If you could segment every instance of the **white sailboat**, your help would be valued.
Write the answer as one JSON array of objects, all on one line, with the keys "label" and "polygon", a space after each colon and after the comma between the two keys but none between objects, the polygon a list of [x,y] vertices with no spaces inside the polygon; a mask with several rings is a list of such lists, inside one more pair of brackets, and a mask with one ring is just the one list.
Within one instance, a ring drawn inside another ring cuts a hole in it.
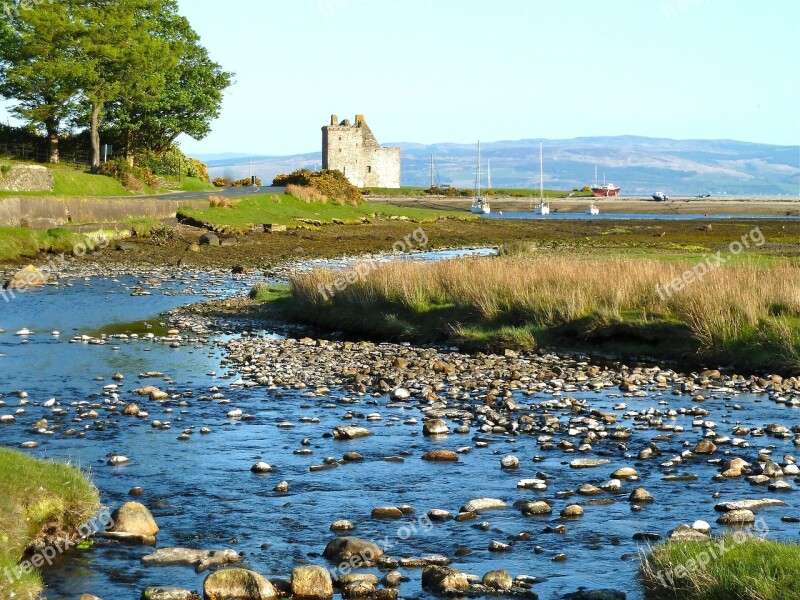
[{"label": "white sailboat", "polygon": [[585,212],[586,214],[593,215],[599,215],[600,213],[600,209],[596,204],[593,199],[590,204],[587,208]]},{"label": "white sailboat", "polygon": [[543,155],[542,142],[540,142],[540,192],[539,205],[534,208],[534,213],[537,215],[545,216],[550,214],[550,210],[549,203],[545,204],[544,200],[543,191]]},{"label": "white sailboat", "polygon": [[476,179],[475,196],[470,210],[474,214],[489,214],[491,210],[489,202],[481,197],[481,170],[480,147],[480,143],[478,140],[477,156]]}]

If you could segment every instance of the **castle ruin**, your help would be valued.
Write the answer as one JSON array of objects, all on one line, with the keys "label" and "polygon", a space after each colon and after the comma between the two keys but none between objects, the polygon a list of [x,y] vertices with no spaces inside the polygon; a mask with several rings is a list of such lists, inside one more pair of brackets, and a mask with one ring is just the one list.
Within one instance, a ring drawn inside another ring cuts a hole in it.
[{"label": "castle ruin", "polygon": [[340,170],[352,184],[361,188],[377,187],[382,188],[400,188],[401,159],[400,148],[387,148],[381,147],[362,115],[356,115],[354,125],[347,118],[339,123],[336,115],[332,115],[330,125],[322,127],[322,169]]}]

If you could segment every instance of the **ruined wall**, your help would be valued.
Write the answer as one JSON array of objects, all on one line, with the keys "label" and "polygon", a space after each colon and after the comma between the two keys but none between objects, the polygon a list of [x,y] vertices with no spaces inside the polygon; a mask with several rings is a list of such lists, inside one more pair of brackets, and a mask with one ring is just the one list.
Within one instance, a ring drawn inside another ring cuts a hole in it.
[{"label": "ruined wall", "polygon": [[53,191],[54,183],[53,176],[51,170],[43,166],[35,165],[17,165],[9,167],[0,163],[0,191],[23,192]]},{"label": "ruined wall", "polygon": [[355,124],[351,124],[349,120],[345,120],[338,124],[336,115],[332,115],[330,125],[322,128],[322,149],[323,169],[338,170],[344,173],[353,185],[360,187],[379,187],[396,188],[400,187],[401,156],[399,148],[382,148],[361,114],[357,115]]}]

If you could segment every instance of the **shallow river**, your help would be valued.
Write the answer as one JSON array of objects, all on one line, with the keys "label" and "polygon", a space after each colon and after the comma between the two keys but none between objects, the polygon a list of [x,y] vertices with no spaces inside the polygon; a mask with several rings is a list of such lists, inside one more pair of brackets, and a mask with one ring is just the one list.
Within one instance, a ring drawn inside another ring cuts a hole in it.
[{"label": "shallow river", "polygon": [[[727,500],[773,495],[739,480],[711,481],[720,470],[702,459],[677,469],[700,475],[696,482],[663,482],[662,459],[636,461],[636,453],[655,433],[634,427],[629,452],[604,450],[613,463],[596,469],[573,470],[567,464],[580,453],[541,449],[534,438],[473,433],[435,440],[421,436],[421,424],[405,425],[404,420],[422,417],[417,408],[387,407],[387,398],[355,397],[355,404],[341,402],[343,391],[315,397],[235,386],[220,364],[221,355],[212,344],[187,344],[180,348],[143,340],[95,345],[70,342],[70,337],[115,323],[154,318],[162,311],[211,296],[246,292],[250,279],[177,279],[149,285],[134,277],[62,280],[62,285],[27,293],[0,308],[0,402],[0,414],[18,414],[15,424],[0,426],[0,443],[12,447],[29,440],[40,442],[34,456],[66,460],[89,470],[106,506],[115,507],[130,499],[129,489],[140,486],[160,528],[158,546],[229,547],[245,553],[246,563],[265,576],[288,578],[294,566],[305,563],[326,564],[320,554],[333,535],[328,528],[335,519],[348,518],[358,525],[354,535],[369,540],[389,540],[393,557],[440,553],[453,559],[453,566],[478,575],[498,568],[542,578],[533,588],[544,599],[584,587],[621,589],[631,598],[642,598],[636,576],[640,544],[631,538],[641,532],[665,534],[680,523],[701,519],[715,523],[714,491]],[[146,568],[139,561],[151,548],[98,543],[93,549],[71,553],[45,573],[48,599],[73,598],[89,592],[107,600],[136,598],[147,585],[173,585],[201,590],[203,578],[188,567]],[[487,496],[514,500],[546,498],[588,482],[601,485],[617,467],[634,464],[657,502],[633,513],[624,487],[609,505],[587,506],[584,519],[568,522],[567,534],[542,533],[568,501],[558,500],[552,517],[524,517],[514,507],[485,514],[476,521],[435,523],[431,529],[419,520],[433,507],[455,512],[469,499]],[[719,393],[705,403],[724,434],[738,421],[757,427],[778,421],[790,426],[800,421],[800,411],[776,404],[763,395]],[[150,417],[138,419],[102,412],[100,421],[77,421],[74,408],[60,421],[42,403],[55,397],[64,408],[75,402],[104,403],[103,388],[117,371],[125,375],[120,394],[127,401],[137,400]],[[653,389],[644,397],[621,398],[618,389],[597,393],[586,389],[568,393],[575,398],[590,398],[593,407],[609,410],[623,400],[631,410],[643,410],[667,401],[671,409],[690,405],[691,398]],[[800,516],[797,491],[779,493],[790,509],[761,511],[774,539],[798,539],[798,525],[780,521],[788,513]],[[160,404],[134,398],[132,389],[151,384],[191,397]],[[418,458],[430,449],[474,446],[458,463],[428,463]],[[321,437],[341,424],[367,425],[376,435],[348,442]],[[372,520],[369,513],[375,506],[413,505],[417,513],[397,522]],[[321,472],[309,472],[309,466],[352,450],[362,453],[364,461]],[[796,450],[789,439],[751,438],[748,454],[772,445],[776,459]],[[558,477],[543,495],[516,487],[518,479],[535,477],[539,471]],[[401,596],[422,596],[419,570],[406,570]],[[490,541],[509,542],[524,530],[532,533],[528,541],[516,541],[511,552],[488,552]],[[699,434],[663,443],[664,458],[683,452],[685,439],[699,439]],[[32,424],[46,416],[57,433],[45,437],[32,432]],[[255,476],[248,469],[261,459],[277,467],[276,473]],[[513,453],[522,461],[514,472],[500,470],[500,458]],[[210,427],[213,433],[178,441],[181,430]],[[106,464],[111,452],[131,457],[131,463],[116,468]],[[254,416],[252,421],[233,421],[225,416],[234,407]],[[311,438],[312,456],[296,455],[303,438]],[[551,392],[518,399],[521,404],[553,399]],[[153,418],[173,423],[170,431],[152,429]],[[692,417],[679,416],[670,422],[692,430]],[[170,381],[138,377],[148,371],[162,371]],[[271,491],[280,480],[290,481],[289,494]],[[204,402],[216,385],[225,398]],[[130,296],[137,285],[149,290],[152,296]],[[27,390],[29,404],[22,406],[15,390]],[[387,462],[382,457],[405,454],[405,463]],[[13,334],[24,326],[36,332],[27,338]],[[454,551],[465,545],[473,552],[457,558]],[[561,551],[569,555],[566,563],[551,560]],[[368,413],[380,413],[382,421],[364,421]],[[353,421],[341,419],[348,410],[357,414]],[[72,427],[81,435],[64,435]],[[734,401],[745,408],[734,412]]]}]

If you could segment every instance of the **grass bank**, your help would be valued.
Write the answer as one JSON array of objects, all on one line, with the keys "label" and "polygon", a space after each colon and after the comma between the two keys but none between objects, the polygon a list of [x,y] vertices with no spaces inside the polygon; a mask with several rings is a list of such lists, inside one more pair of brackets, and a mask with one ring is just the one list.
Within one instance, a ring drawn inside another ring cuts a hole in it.
[{"label": "grass bank", "polygon": [[246,231],[252,226],[259,226],[266,223],[284,224],[291,228],[309,226],[299,219],[324,223],[332,223],[336,221],[347,223],[357,223],[377,217],[390,218],[404,218],[420,222],[432,221],[445,217],[471,218],[463,212],[432,210],[412,207],[403,207],[386,204],[376,204],[365,202],[357,206],[346,205],[342,206],[329,202],[304,202],[286,194],[252,195],[237,201],[231,201],[229,206],[210,206],[206,208],[181,208],[178,213],[179,217],[208,225],[217,230],[231,230]]},{"label": "grass bank", "polygon": [[599,352],[628,357],[642,356],[686,362],[698,361],[747,369],[765,369],[777,372],[800,372],[800,265],[784,262],[762,266],[743,264],[718,268],[680,290],[666,287],[694,266],[691,262],[609,258],[502,256],[426,263],[406,261],[384,264],[347,284],[341,272],[321,268],[292,278],[289,314],[294,319],[328,329],[374,338],[429,343],[455,344],[467,349],[533,349],[541,347]]},{"label": "grass bank", "polygon": [[87,236],[74,233],[66,228],[58,228],[41,231],[20,227],[0,227],[0,261],[11,261],[26,257],[34,257],[42,252],[71,255],[78,244],[86,242]]},{"label": "grass bank", "polygon": [[0,598],[36,599],[43,585],[38,572],[23,573],[13,571],[34,542],[43,541],[47,537],[71,535],[83,524],[90,520],[99,507],[99,498],[97,490],[79,471],[67,465],[38,460],[12,450],[0,448]]},{"label": "grass bank", "polygon": [[[642,564],[641,575],[646,600],[728,600],[737,599],[760,600],[793,600],[800,597],[800,545],[792,543],[782,543],[753,538],[743,541],[733,536],[728,536],[719,541],[672,541],[656,546]],[[721,547],[725,547],[725,552],[720,552]]]}]

